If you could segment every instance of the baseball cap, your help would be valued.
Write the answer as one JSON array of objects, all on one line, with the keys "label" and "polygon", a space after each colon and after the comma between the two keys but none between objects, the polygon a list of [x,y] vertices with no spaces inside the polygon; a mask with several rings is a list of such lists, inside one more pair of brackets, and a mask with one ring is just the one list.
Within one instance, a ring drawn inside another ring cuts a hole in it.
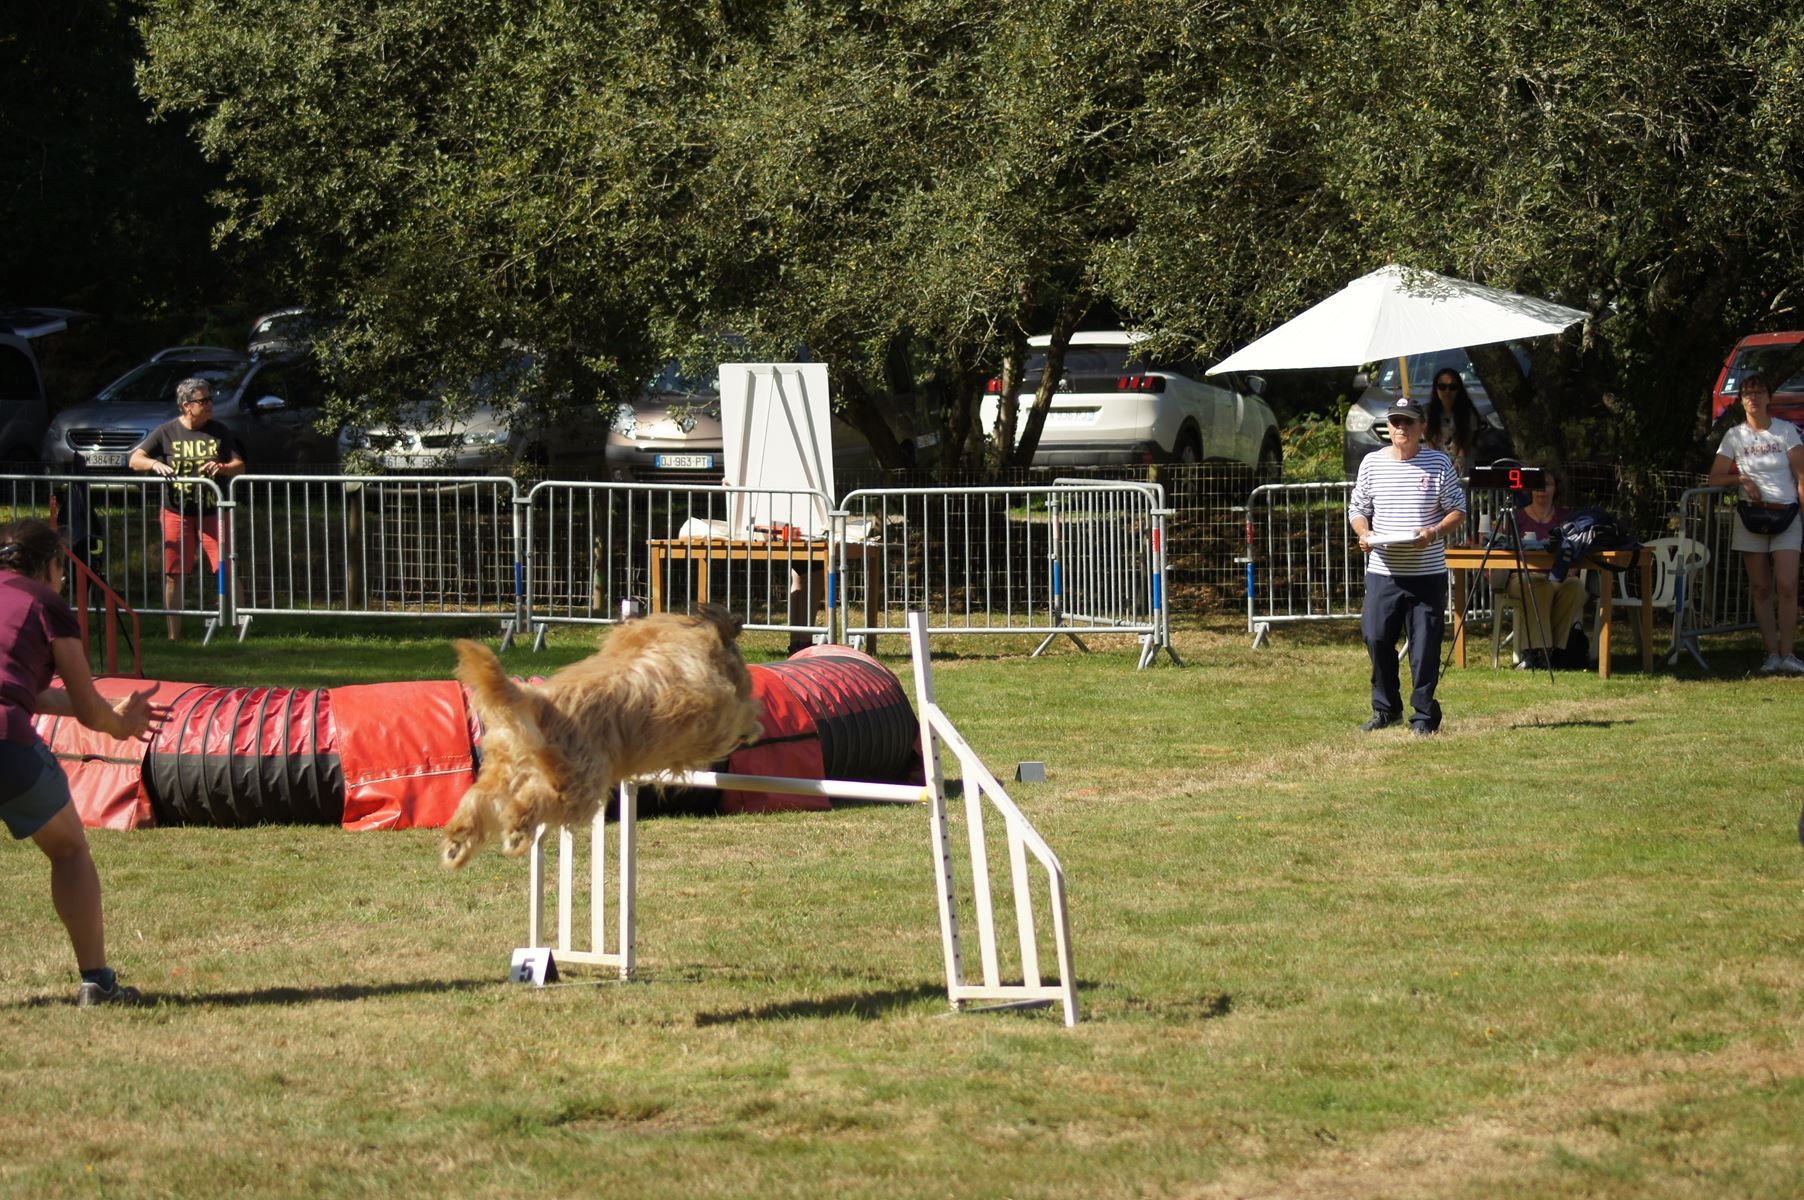
[{"label": "baseball cap", "polygon": [[1393,421],[1399,418],[1420,422],[1426,420],[1422,407],[1411,397],[1403,396],[1392,402],[1388,407],[1386,421]]}]

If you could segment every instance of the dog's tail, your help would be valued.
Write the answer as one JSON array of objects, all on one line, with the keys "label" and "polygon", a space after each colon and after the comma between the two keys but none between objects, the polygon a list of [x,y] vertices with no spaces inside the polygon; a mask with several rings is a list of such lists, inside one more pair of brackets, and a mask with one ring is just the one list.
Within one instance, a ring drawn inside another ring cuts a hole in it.
[{"label": "dog's tail", "polygon": [[730,646],[735,645],[743,626],[742,620],[734,613],[719,605],[705,603],[698,606],[695,612],[696,618],[703,623],[711,625],[716,629],[723,644]]},{"label": "dog's tail", "polygon": [[460,638],[453,643],[458,654],[457,678],[471,691],[471,703],[486,728],[506,727],[535,761],[547,787],[556,793],[566,787],[567,771],[564,755],[552,740],[546,724],[556,715],[544,697],[537,690],[521,687],[507,675],[496,655],[483,644]]},{"label": "dog's tail", "polygon": [[486,721],[492,714],[505,712],[519,706],[521,690],[506,673],[496,655],[483,644],[467,639],[457,639],[453,644],[459,658],[455,676],[472,692],[472,702]]}]

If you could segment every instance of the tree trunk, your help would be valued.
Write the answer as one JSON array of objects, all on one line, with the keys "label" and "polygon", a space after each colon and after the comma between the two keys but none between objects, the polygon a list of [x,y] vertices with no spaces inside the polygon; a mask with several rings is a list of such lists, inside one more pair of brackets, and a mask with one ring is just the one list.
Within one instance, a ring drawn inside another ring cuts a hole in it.
[{"label": "tree trunk", "polygon": [[1090,307],[1091,299],[1087,292],[1080,290],[1071,296],[1056,318],[1047,350],[1046,364],[1020,440],[1014,445],[1007,461],[1018,466],[1031,465],[1044,427],[1051,400],[1064,373],[1064,361],[1071,337],[1077,326]]}]

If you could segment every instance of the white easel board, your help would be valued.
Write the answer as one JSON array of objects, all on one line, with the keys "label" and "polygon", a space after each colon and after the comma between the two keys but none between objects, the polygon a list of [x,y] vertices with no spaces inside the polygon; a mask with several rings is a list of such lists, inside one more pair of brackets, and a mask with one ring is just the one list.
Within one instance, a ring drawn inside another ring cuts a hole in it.
[{"label": "white easel board", "polygon": [[[734,495],[730,523],[737,537],[750,537],[756,526],[791,525],[808,537],[824,537],[830,529],[829,507],[834,494],[827,364],[724,363],[720,365],[721,414],[726,485],[758,490]],[[826,499],[800,499],[776,493],[817,492]]]}]

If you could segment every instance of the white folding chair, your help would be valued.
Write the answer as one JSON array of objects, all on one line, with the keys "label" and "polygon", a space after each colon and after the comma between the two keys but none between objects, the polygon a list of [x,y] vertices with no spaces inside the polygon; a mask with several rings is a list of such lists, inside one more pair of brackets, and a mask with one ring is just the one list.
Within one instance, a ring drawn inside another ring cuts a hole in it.
[{"label": "white folding chair", "polygon": [[[1616,589],[1613,601],[1614,609],[1629,615],[1629,623],[1635,634],[1637,651],[1641,650],[1641,611],[1644,603],[1656,610],[1673,611],[1680,579],[1686,580],[1688,591],[1690,583],[1710,560],[1710,550],[1696,539],[1685,537],[1665,537],[1643,542],[1641,553],[1650,557],[1653,567],[1653,595],[1646,597],[1635,596],[1628,593],[1628,578],[1636,572],[1624,571],[1616,573]],[[1594,623],[1592,634],[1592,653],[1595,658],[1597,651],[1597,628]]]}]

